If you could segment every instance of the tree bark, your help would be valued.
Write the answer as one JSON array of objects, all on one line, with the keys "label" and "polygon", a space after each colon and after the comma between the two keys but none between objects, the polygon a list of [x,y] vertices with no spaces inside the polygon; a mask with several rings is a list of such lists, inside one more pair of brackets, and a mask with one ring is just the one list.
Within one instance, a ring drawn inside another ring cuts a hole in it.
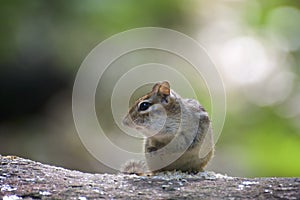
[{"label": "tree bark", "polygon": [[79,199],[83,200],[88,199],[117,199],[121,198],[130,199],[233,199],[300,199],[300,178],[246,178],[230,177],[210,172],[204,172],[192,175],[179,172],[172,172],[162,173],[152,176],[142,176],[118,174],[93,174],[80,172],[47,165],[14,156],[0,156],[0,199]]}]

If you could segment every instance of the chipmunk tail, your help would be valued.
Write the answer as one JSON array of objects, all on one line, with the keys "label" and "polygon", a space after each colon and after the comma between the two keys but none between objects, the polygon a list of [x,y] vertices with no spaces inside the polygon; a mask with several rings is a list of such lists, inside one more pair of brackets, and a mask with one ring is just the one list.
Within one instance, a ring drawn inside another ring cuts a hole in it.
[{"label": "chipmunk tail", "polygon": [[144,175],[148,175],[148,169],[145,161],[137,160],[129,160],[123,165],[121,167],[120,171],[125,174],[129,174]]}]

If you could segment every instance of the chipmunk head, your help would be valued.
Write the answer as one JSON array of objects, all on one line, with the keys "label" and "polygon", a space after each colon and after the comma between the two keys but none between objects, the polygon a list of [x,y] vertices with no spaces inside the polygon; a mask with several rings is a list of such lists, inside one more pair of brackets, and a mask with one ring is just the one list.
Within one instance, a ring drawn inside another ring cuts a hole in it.
[{"label": "chipmunk head", "polygon": [[130,127],[134,128],[140,131],[146,135],[158,133],[161,129],[165,127],[166,120],[169,116],[170,112],[175,111],[174,105],[175,97],[172,93],[171,88],[170,90],[170,85],[167,81],[163,81],[155,84],[152,89],[152,91],[137,100],[130,109],[128,113],[123,120],[123,124]]}]

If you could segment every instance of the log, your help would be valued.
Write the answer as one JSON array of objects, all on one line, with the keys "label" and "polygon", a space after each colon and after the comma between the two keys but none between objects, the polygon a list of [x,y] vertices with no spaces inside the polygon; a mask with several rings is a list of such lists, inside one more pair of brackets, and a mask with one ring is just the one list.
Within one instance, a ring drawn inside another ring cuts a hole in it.
[{"label": "log", "polygon": [[176,171],[172,172],[159,173],[153,176],[142,176],[119,174],[94,174],[81,172],[48,165],[15,156],[0,156],[0,199],[77,199],[81,200],[90,199],[159,199],[255,199],[300,199],[300,178],[248,178],[232,177],[212,172],[203,172],[196,174],[188,174]]}]

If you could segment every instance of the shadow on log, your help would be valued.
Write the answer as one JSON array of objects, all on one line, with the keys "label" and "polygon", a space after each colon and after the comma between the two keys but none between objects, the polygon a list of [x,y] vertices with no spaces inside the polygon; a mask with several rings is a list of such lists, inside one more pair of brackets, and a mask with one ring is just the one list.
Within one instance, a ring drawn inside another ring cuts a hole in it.
[{"label": "shadow on log", "polygon": [[230,177],[210,172],[204,172],[193,175],[179,172],[173,172],[161,173],[151,177],[146,177],[133,175],[113,174],[94,174],[84,173],[47,165],[14,156],[0,156],[0,199],[81,199],[79,200],[104,198],[115,199],[123,198],[130,199],[233,199],[300,199],[300,178],[244,178]]}]

